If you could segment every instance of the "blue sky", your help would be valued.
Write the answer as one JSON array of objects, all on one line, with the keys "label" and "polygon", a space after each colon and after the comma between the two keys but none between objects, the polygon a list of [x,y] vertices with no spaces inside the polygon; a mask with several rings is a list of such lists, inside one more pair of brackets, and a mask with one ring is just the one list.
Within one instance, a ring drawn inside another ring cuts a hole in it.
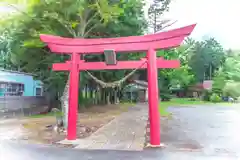
[{"label": "blue sky", "polygon": [[[223,44],[225,48],[240,49],[240,7],[240,0],[172,0],[170,7],[170,11],[164,15],[165,17],[173,20],[179,21],[174,25],[170,28],[175,28],[195,23],[197,23],[197,26],[193,32],[191,36],[192,37],[199,40],[208,37],[215,37],[219,42]],[[5,13],[10,10],[5,7],[0,7],[0,13]],[[147,2],[146,9],[149,5]],[[152,0],[146,0],[148,2]]]}]

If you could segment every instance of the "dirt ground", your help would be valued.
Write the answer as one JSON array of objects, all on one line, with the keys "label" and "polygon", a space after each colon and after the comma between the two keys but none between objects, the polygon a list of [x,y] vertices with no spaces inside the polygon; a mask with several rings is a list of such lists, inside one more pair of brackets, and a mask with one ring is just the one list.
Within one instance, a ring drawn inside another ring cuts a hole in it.
[{"label": "dirt ground", "polygon": [[[66,132],[62,132],[58,133],[53,130],[53,126],[56,122],[55,116],[49,116],[45,115],[47,116],[42,116],[34,118],[35,117],[27,117],[19,119],[13,120],[5,120],[0,123],[0,139],[8,139],[22,141],[29,143],[40,144],[44,144],[55,145],[61,147],[75,147],[71,145],[62,145],[55,143],[66,138]],[[128,110],[129,105],[111,105],[107,106],[95,106],[88,109],[81,110],[78,116],[77,133],[77,138],[81,139],[89,136],[93,133],[116,117],[118,115]]]}]

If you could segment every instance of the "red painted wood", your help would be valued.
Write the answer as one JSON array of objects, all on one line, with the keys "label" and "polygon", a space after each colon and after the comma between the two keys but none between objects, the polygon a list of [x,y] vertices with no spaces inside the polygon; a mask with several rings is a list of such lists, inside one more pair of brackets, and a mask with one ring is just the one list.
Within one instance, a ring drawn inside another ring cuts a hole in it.
[{"label": "red painted wood", "polygon": [[147,66],[148,84],[148,94],[149,110],[150,128],[150,144],[152,145],[159,146],[160,144],[160,122],[159,109],[158,107],[159,103],[158,96],[159,98],[158,91],[158,79],[157,64],[156,51],[152,49],[150,49],[147,53],[147,57],[148,61]]},{"label": "red painted wood", "polygon": [[76,139],[77,127],[77,122],[78,104],[78,99],[79,81],[79,77],[78,62],[80,58],[80,55],[76,53],[73,53],[71,58],[72,60],[72,62],[70,72],[70,76],[69,93],[69,102],[68,121],[67,138],[69,140],[74,140]]},{"label": "red painted wood", "polygon": [[[105,62],[87,62],[79,61],[78,69],[81,70],[110,70],[129,69],[133,69],[137,68],[143,64],[146,59],[142,59],[138,61],[118,61],[117,65],[106,65]],[[180,61],[178,60],[165,60],[162,58],[158,58],[157,61],[157,68],[176,68],[180,67]],[[53,64],[53,70],[56,71],[66,71],[70,70],[71,66],[71,62],[67,62],[65,63],[57,63]],[[145,64],[141,67],[142,69],[147,68],[147,64]]]},{"label": "red painted wood", "polygon": [[115,38],[110,38],[90,39],[86,39],[74,38],[76,39],[70,38],[65,38],[57,36],[47,35],[43,35],[45,34],[40,35],[40,38],[43,42],[48,43],[63,45],[71,45],[84,46],[88,45],[93,46],[91,45],[108,44],[114,44],[131,43],[148,42],[152,41],[156,41],[173,38],[174,37],[188,36],[192,32],[196,25],[197,24],[192,24],[194,25],[191,25],[176,29],[168,31],[156,33],[157,34],[153,34],[141,36],[134,36]]},{"label": "red painted wood", "polygon": [[75,53],[82,53],[86,54],[95,53],[103,53],[104,50],[113,49],[117,52],[121,52],[148,51],[147,56],[147,64],[142,67],[148,69],[149,105],[149,111],[151,136],[150,140],[152,145],[160,145],[160,120],[158,108],[158,93],[157,72],[157,68],[172,68],[179,67],[180,65],[179,61],[172,61],[164,60],[161,58],[157,59],[155,50],[169,48],[179,46],[183,39],[191,33],[195,26],[195,25],[188,26],[165,32],[150,35],[140,36],[135,36],[115,38],[95,39],[80,39],[64,38],[55,36],[45,35],[40,35],[40,39],[44,42],[47,43],[51,51],[58,53],[67,53],[72,54],[72,60],[65,63],[58,63],[53,65],[53,70],[61,70],[70,71],[70,79],[69,102],[68,136],[66,137],[70,140],[76,139],[76,133],[78,98],[78,94],[79,70],[86,69],[90,70],[103,69],[131,69],[139,67],[145,59],[138,61],[128,61],[118,62],[118,66],[108,66],[103,62],[84,62],[79,59],[80,55]]},{"label": "red painted wood", "polygon": [[76,46],[72,46],[60,45],[51,43],[50,42],[48,46],[52,52],[57,53],[61,53],[59,54],[66,53],[71,53],[75,52],[84,54],[88,53],[87,54],[93,53],[91,54],[102,54],[104,51],[105,50],[111,49],[117,52],[133,52],[146,51],[150,48],[157,49],[164,49],[176,47],[180,45],[183,40],[184,40],[185,36],[180,36],[182,37],[176,37],[174,38],[157,41],[149,42],[142,42],[131,44],[133,43],[115,44],[106,44],[90,46],[80,46],[82,45]]},{"label": "red painted wood", "polygon": [[54,63],[52,66],[52,70],[55,71],[69,71],[71,68],[71,64],[65,63]]}]

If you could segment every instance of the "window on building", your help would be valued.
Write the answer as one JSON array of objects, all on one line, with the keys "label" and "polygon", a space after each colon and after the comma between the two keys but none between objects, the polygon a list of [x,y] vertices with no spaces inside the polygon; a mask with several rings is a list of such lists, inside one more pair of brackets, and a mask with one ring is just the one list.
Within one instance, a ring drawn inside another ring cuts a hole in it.
[{"label": "window on building", "polygon": [[0,83],[0,87],[2,94],[4,94],[6,96],[22,96],[24,91],[24,84],[14,83],[4,83],[6,82],[2,83],[4,82]]},{"label": "window on building", "polygon": [[36,88],[36,96],[42,96],[42,88]]},{"label": "window on building", "polygon": [[4,84],[0,82],[0,96],[4,96],[5,90],[5,84]]}]

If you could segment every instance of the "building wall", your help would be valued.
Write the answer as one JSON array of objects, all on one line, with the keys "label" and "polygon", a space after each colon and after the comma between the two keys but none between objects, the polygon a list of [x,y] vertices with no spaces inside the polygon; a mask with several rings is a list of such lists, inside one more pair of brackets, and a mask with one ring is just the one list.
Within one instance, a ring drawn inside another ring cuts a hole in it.
[{"label": "building wall", "polygon": [[34,80],[34,86],[33,95],[36,96],[37,96],[36,90],[37,88],[41,88],[42,90],[42,95],[43,93],[43,83],[42,82],[38,80]]},{"label": "building wall", "polygon": [[3,79],[9,82],[20,83],[24,84],[24,89],[23,96],[36,96],[36,89],[37,87],[41,87],[42,85],[43,84],[39,81],[35,81],[33,78],[33,76],[25,74],[12,72],[5,71],[1,71],[0,69],[0,82],[2,78]]},{"label": "building wall", "polygon": [[23,108],[41,107],[39,108],[41,108],[47,105],[47,102],[45,98],[43,97],[38,97],[28,96],[24,97],[20,96],[9,96],[7,97],[0,97],[0,110],[6,109],[11,111],[15,110],[19,110]]},{"label": "building wall", "polygon": [[3,118],[9,118],[21,116],[25,116],[37,114],[44,113],[48,110],[48,104],[45,98],[46,97],[37,97],[29,96],[31,97],[17,96],[10,96],[6,97],[0,97],[0,121],[2,117]]}]

